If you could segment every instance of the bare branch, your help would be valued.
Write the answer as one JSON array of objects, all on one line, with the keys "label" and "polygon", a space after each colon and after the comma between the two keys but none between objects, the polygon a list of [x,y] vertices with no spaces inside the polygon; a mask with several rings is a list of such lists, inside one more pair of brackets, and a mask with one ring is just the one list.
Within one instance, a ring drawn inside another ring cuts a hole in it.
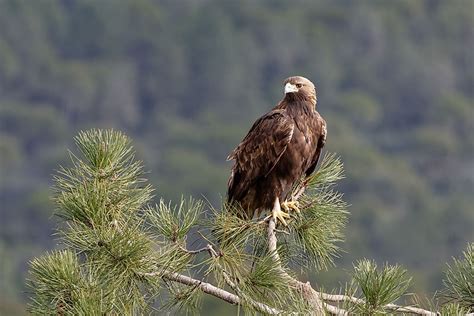
[{"label": "bare branch", "polygon": [[438,313],[427,310],[420,308],[409,306],[401,306],[394,304],[387,304],[385,307],[390,310],[394,311],[410,313],[421,315],[425,315],[434,316],[438,315]]},{"label": "bare branch", "polygon": [[162,277],[169,280],[190,286],[194,286],[199,289],[205,293],[212,295],[234,305],[240,305],[240,298],[236,295],[232,293],[228,292],[209,283],[194,279],[190,277],[181,274],[175,273],[165,273]]},{"label": "bare branch", "polygon": [[208,252],[209,250],[207,246],[196,250],[190,250],[184,247],[180,246],[179,248],[183,251],[189,254],[193,255],[198,254],[202,252]]},{"label": "bare branch", "polygon": [[[434,316],[438,315],[437,313],[427,310],[420,308],[409,306],[402,306],[394,304],[386,304],[385,308],[390,310],[399,312],[410,313],[420,315],[425,315]],[[350,296],[344,295],[328,294],[320,292],[320,296],[323,300],[331,302],[344,302],[342,301],[351,302],[357,304],[365,304],[365,301],[362,299]]]}]

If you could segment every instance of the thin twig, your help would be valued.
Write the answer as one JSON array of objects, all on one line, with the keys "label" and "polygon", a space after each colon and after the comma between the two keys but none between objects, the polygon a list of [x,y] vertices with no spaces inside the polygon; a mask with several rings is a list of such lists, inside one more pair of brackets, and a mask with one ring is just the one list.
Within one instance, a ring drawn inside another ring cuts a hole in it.
[{"label": "thin twig", "polygon": [[301,186],[296,193],[292,196],[292,200],[295,201],[297,201],[302,194],[304,193],[309,182],[309,179],[305,179],[307,180],[304,180]]},{"label": "thin twig", "polygon": [[211,257],[215,258],[219,257],[219,255],[212,245],[211,244],[207,244],[206,249],[209,253],[211,256]]},{"label": "thin twig", "polygon": [[[437,316],[437,313],[431,311],[416,307],[410,306],[402,306],[394,304],[388,304],[384,306],[388,310],[423,315]],[[332,294],[320,293],[320,295],[324,300],[332,302],[344,302],[342,301],[351,302],[357,304],[365,304],[365,300],[356,297],[339,294]]]},{"label": "thin twig", "polygon": [[275,232],[281,233],[286,235],[290,235],[291,234],[287,231],[276,229],[275,228]]},{"label": "thin twig", "polygon": [[434,316],[438,315],[438,313],[427,310],[421,308],[409,306],[402,306],[394,304],[388,304],[384,306],[386,308],[393,311],[403,312],[416,314],[421,315],[425,315]]},{"label": "thin twig", "polygon": [[189,254],[196,255],[194,254],[198,254],[202,252],[206,252],[208,251],[208,247],[207,246],[196,250],[190,250],[184,247],[180,246],[179,247],[180,249],[185,252]]}]

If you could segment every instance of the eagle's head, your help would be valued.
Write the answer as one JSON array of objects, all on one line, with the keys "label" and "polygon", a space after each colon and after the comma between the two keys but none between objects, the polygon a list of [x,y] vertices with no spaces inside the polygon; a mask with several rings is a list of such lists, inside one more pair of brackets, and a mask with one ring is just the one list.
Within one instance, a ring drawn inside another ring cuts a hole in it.
[{"label": "eagle's head", "polygon": [[284,82],[284,88],[285,98],[289,100],[303,100],[310,101],[314,105],[316,105],[317,98],[316,94],[316,90],[314,85],[311,81],[304,77],[300,76],[294,76],[287,78]]}]

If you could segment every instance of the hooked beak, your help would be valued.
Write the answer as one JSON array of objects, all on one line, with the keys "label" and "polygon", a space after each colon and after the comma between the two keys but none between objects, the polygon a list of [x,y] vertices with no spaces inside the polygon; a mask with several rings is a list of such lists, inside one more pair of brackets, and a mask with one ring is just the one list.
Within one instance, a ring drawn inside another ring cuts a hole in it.
[{"label": "hooked beak", "polygon": [[288,82],[285,86],[284,89],[285,94],[290,93],[296,92],[298,91],[298,87],[297,89],[296,85],[292,84]]}]

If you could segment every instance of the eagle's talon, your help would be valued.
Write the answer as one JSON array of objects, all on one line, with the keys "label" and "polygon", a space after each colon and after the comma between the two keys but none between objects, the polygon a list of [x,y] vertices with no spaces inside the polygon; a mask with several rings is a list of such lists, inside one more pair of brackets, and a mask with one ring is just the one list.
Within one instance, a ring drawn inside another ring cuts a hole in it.
[{"label": "eagle's talon", "polygon": [[286,222],[285,218],[290,218],[290,216],[289,214],[284,212],[280,210],[273,210],[272,212],[272,216],[277,222],[279,221],[285,226],[287,226],[287,222]]},{"label": "eagle's talon", "polygon": [[299,202],[297,201],[286,201],[282,203],[281,206],[284,210],[288,212],[291,210],[292,210],[297,213],[300,214],[301,212],[299,208]]}]

